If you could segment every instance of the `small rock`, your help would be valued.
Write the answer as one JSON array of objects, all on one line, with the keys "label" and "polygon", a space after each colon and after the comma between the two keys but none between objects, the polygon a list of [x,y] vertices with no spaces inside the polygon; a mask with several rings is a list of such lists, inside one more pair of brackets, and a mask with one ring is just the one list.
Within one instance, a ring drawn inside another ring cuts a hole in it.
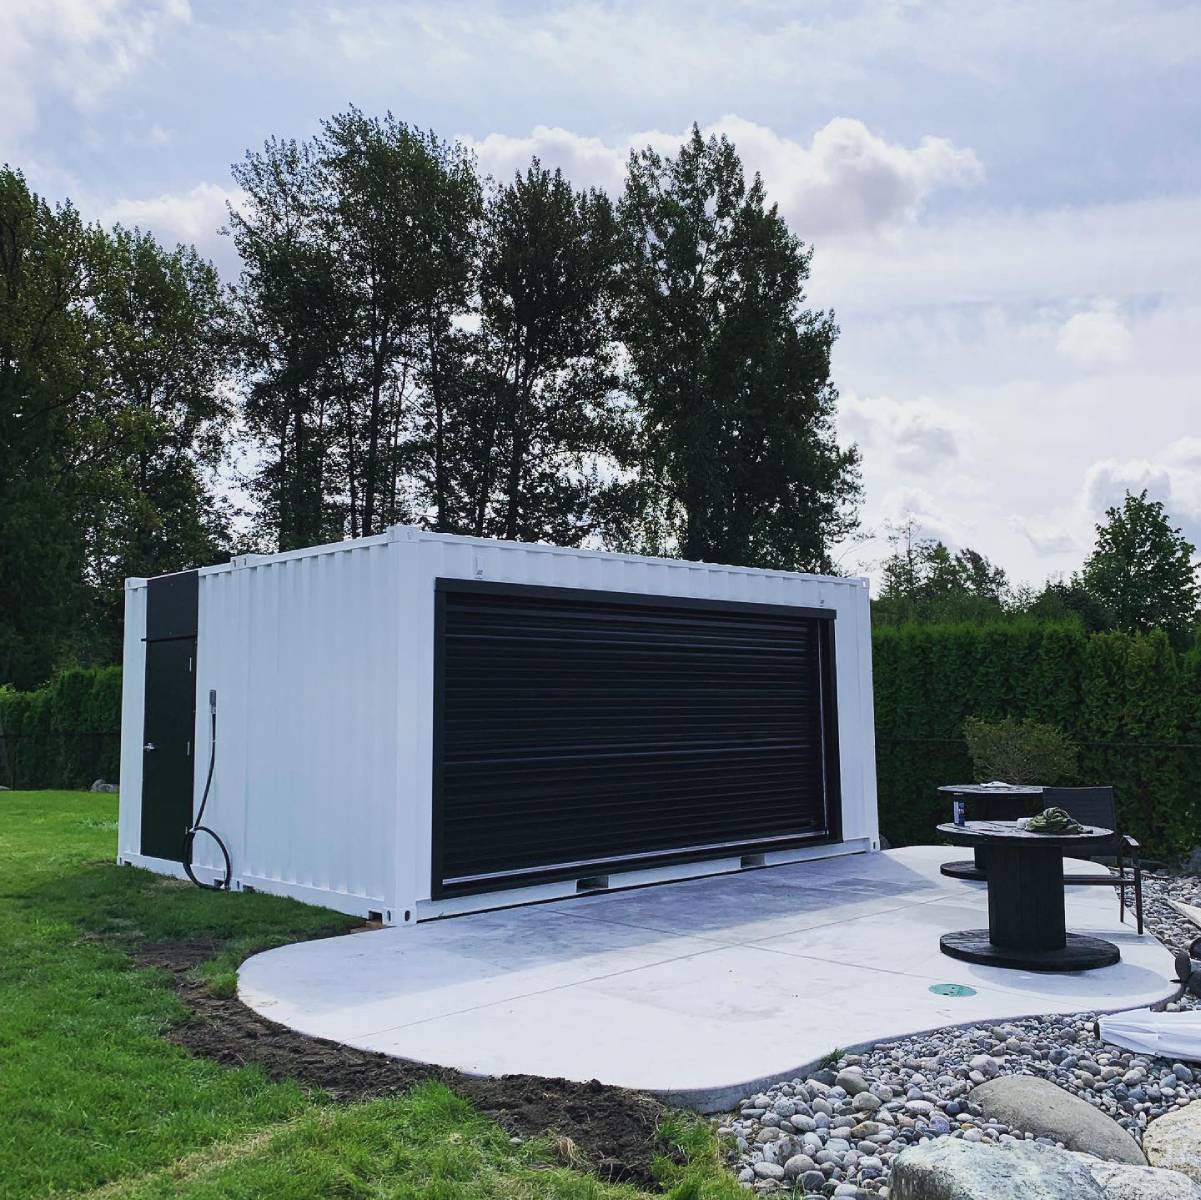
[{"label": "small rock", "polygon": [[784,1163],[783,1168],[787,1178],[798,1179],[807,1172],[816,1172],[816,1164],[808,1155],[800,1154],[790,1158]]},{"label": "small rock", "polygon": [[846,1068],[836,1076],[835,1085],[842,1088],[851,1097],[867,1091],[869,1086],[860,1069]]}]

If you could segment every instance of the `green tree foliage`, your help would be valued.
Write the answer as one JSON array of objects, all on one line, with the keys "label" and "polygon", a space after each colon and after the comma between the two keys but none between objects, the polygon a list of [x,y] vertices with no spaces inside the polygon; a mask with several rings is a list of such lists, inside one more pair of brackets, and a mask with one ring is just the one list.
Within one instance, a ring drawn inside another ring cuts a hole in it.
[{"label": "green tree foliage", "polygon": [[1097,526],[1097,542],[1080,575],[1083,586],[1111,613],[1116,628],[1130,632],[1146,632],[1157,628],[1166,631],[1179,646],[1185,644],[1197,619],[1198,597],[1196,549],[1170,521],[1161,502],[1148,500],[1145,490],[1137,496],[1127,493],[1121,506],[1107,509],[1105,521]]},{"label": "green tree foliage", "polygon": [[882,582],[878,597],[873,604],[873,622],[879,625],[894,625],[909,622],[963,622],[976,623],[994,621],[1003,616],[1012,594],[1006,573],[977,551],[967,548],[953,554],[942,541],[918,537],[910,520],[891,534],[892,552],[882,566]]},{"label": "green tree foliage", "polygon": [[259,452],[259,461],[247,482],[257,508],[257,531],[265,544],[286,550],[341,538],[345,521],[343,444],[350,390],[344,358],[350,338],[350,302],[343,289],[333,253],[320,227],[321,198],[318,157],[311,146],[273,140],[232,169],[245,200],[229,214],[229,227],[244,267],[233,299],[236,307],[235,337],[243,383],[242,412],[248,435]]},{"label": "green tree foliage", "polygon": [[85,227],[69,205],[53,209],[29,191],[21,174],[4,168],[0,174],[0,680],[28,687],[44,681],[57,666],[78,659],[112,660],[119,645],[122,578],[128,574],[151,574],[212,560],[225,531],[212,494],[211,475],[224,446],[220,434],[224,310],[216,274],[188,248],[168,252],[140,233]]},{"label": "green tree foliage", "polygon": [[72,625],[82,612],[85,598],[82,590],[83,534],[76,521],[79,471],[85,457],[97,374],[97,350],[87,311],[95,236],[68,204],[53,208],[30,192],[21,173],[0,167],[0,682],[31,686],[42,681],[72,647]]},{"label": "green tree foliage", "polygon": [[696,127],[674,159],[646,150],[632,154],[619,213],[627,241],[619,322],[629,362],[627,384],[640,424],[637,464],[645,487],[625,539],[652,549],[674,548],[684,558],[754,565],[829,570],[829,544],[853,530],[859,489],[857,453],[837,446],[832,425],[837,395],[829,377],[831,349],[838,331],[830,315],[803,308],[811,254],[787,228],[757,175],[748,187],[735,148],[725,137],[704,139]]},{"label": "green tree foliage", "polygon": [[444,333],[451,311],[465,298],[470,278],[470,230],[480,199],[473,163],[463,150],[387,116],[369,118],[354,108],[325,122],[319,143],[323,189],[322,230],[333,251],[342,287],[351,304],[349,367],[354,381],[346,429],[350,536],[374,534],[389,524],[413,517],[405,486],[413,470],[410,402],[420,373],[435,386],[441,381],[435,365],[427,361],[430,338]]},{"label": "green tree foliage", "polygon": [[266,544],[301,545],[332,536],[370,534],[397,520],[420,521],[439,530],[575,544],[601,529],[622,422],[616,401],[611,309],[617,280],[618,234],[611,203],[601,192],[575,192],[562,175],[534,164],[507,184],[484,187],[466,150],[386,117],[376,121],[353,109],[326,122],[320,135],[305,145],[271,142],[234,170],[249,200],[230,219],[246,267],[237,290],[247,388],[246,421],[261,454],[252,485],[260,502],[259,532]]},{"label": "green tree foliage", "polygon": [[104,469],[90,472],[91,487],[81,498],[81,517],[87,540],[85,579],[96,599],[94,621],[99,641],[92,653],[105,660],[119,655],[124,578],[149,576],[219,559],[229,544],[228,514],[215,497],[211,480],[225,453],[225,432],[231,412],[224,391],[227,381],[228,313],[216,270],[188,246],[166,251],[150,236],[118,227],[100,242],[93,282],[92,318],[101,356],[106,436],[94,444]]},{"label": "green tree foliage", "polygon": [[597,463],[615,448],[622,434],[613,395],[616,384],[611,315],[618,247],[617,227],[611,202],[600,191],[575,192],[559,171],[549,172],[537,162],[490,195],[482,234],[479,276],[479,334],[473,344],[480,370],[479,402],[464,427],[470,434],[459,445],[470,532],[524,540],[546,540],[574,546],[599,526],[598,498],[603,488]]},{"label": "green tree foliage", "polygon": [[1076,620],[1088,632],[1099,632],[1114,629],[1114,618],[1104,603],[1093,594],[1081,581],[1077,574],[1066,580],[1049,580],[1039,592],[1029,596],[1023,607],[1024,614],[1031,619],[1053,624]]}]

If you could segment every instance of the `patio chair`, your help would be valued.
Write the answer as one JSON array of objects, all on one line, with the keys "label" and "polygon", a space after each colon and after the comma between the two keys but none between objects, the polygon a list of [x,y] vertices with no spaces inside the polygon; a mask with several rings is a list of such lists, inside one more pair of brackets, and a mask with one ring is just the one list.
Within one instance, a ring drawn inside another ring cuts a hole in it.
[{"label": "patio chair", "polygon": [[1107,870],[1106,874],[1064,874],[1064,884],[1074,886],[1113,886],[1119,891],[1120,920],[1125,921],[1127,888],[1133,891],[1137,933],[1143,934],[1142,871],[1137,840],[1117,831],[1116,805],[1112,786],[1071,788],[1049,787],[1044,790],[1042,800],[1044,807],[1060,807],[1082,824],[1115,830],[1111,845],[1088,856],[1113,856],[1116,860],[1116,873]]}]

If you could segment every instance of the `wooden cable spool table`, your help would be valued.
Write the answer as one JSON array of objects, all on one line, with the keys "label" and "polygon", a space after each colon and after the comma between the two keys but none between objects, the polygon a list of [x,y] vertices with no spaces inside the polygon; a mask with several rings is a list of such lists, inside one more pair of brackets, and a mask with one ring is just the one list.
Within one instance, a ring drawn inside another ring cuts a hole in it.
[{"label": "wooden cable spool table", "polygon": [[955,844],[987,848],[989,928],[945,933],[939,942],[942,952],[954,958],[984,965],[1043,972],[1066,972],[1092,969],[1115,964],[1120,960],[1120,950],[1113,943],[1098,937],[1066,932],[1063,857],[1077,851],[1097,851],[1110,843],[1114,831],[1090,826],[1077,833],[1045,834],[1022,831],[1014,821],[971,821],[961,826],[950,823],[939,825],[937,830]]},{"label": "wooden cable spool table", "polygon": [[[1031,815],[1040,806],[1034,803],[1040,799],[1044,789],[1041,785],[996,784],[954,784],[941,786],[937,790],[953,799],[962,798],[970,801],[970,815],[976,820],[1009,821]],[[987,849],[983,846],[975,846],[973,859],[951,861],[942,864],[940,870],[944,876],[982,882],[987,878],[986,861]]]}]

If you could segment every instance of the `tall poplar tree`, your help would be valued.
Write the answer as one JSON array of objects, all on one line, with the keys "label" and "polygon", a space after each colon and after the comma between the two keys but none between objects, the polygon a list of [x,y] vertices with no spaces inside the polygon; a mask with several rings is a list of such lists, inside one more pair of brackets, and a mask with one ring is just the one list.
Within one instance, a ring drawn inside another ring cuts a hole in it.
[{"label": "tall poplar tree", "polygon": [[676,551],[684,558],[773,567],[831,570],[830,545],[854,530],[860,488],[857,451],[838,446],[832,423],[838,394],[830,378],[830,353],[838,332],[831,315],[804,307],[811,253],[790,231],[756,175],[748,187],[736,149],[725,137],[704,139],[696,126],[674,159],[649,150],[632,153],[619,213],[626,240],[620,325],[629,363],[628,386],[642,429],[636,468],[644,485],[641,506],[661,523],[635,522],[626,539]]},{"label": "tall poplar tree", "polygon": [[258,507],[257,531],[266,545],[288,550],[343,537],[346,518],[347,432],[351,389],[347,364],[351,335],[351,308],[335,257],[322,230],[325,203],[318,154],[312,145],[272,139],[232,169],[245,199],[229,213],[229,227],[244,267],[235,291],[238,347],[243,386],[242,417],[259,455],[247,483]]},{"label": "tall poplar tree", "polygon": [[599,466],[620,431],[614,396],[616,384],[612,310],[619,247],[613,205],[602,192],[575,190],[559,171],[549,172],[536,159],[528,170],[495,189],[488,202],[481,247],[476,389],[460,443],[465,487],[471,498],[469,528],[472,533],[574,545],[598,527],[597,499],[604,486]]}]

